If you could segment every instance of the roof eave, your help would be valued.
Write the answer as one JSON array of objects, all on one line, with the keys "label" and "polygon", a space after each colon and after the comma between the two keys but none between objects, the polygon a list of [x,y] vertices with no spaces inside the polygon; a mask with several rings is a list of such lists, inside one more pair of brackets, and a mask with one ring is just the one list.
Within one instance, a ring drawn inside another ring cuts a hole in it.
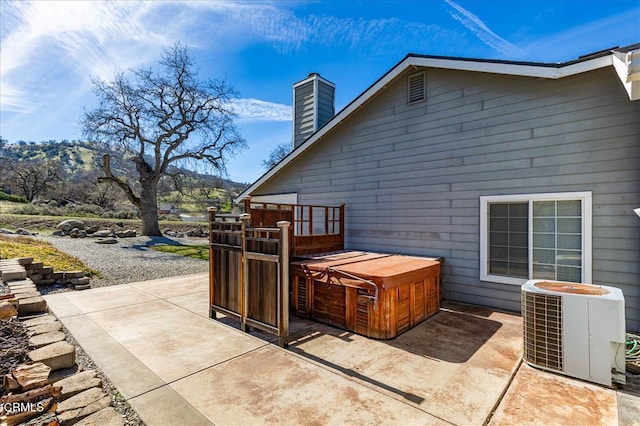
[{"label": "roof eave", "polygon": [[338,113],[331,120],[275,166],[264,174],[244,191],[235,198],[234,202],[239,203],[289,164],[350,115],[362,106],[379,91],[383,89],[405,71],[408,67],[425,67],[489,73],[551,79],[558,79],[613,65],[613,54],[609,54],[589,59],[560,64],[546,64],[524,63],[501,61],[491,61],[421,56],[409,54],[366,90]]}]

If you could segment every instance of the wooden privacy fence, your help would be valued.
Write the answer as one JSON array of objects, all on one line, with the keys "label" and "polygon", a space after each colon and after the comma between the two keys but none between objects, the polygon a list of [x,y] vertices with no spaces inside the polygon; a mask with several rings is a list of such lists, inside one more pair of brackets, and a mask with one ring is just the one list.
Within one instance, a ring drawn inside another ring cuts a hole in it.
[{"label": "wooden privacy fence", "polygon": [[250,226],[250,214],[245,214],[238,216],[216,216],[216,208],[209,208],[210,246],[210,317],[215,319],[218,313],[240,320],[242,331],[248,331],[251,326],[278,336],[280,346],[286,346],[289,333],[289,233],[290,221],[277,221],[277,228],[259,228]]}]

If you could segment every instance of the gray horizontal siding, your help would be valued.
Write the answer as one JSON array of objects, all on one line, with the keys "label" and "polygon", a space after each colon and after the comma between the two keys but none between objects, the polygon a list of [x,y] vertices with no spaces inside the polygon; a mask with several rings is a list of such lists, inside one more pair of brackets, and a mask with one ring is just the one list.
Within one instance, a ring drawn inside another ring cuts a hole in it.
[{"label": "gray horizontal siding", "polygon": [[297,192],[300,203],[327,204],[346,203],[346,240],[348,248],[445,257],[443,289],[447,298],[509,310],[519,310],[520,296],[518,286],[479,281],[479,197],[485,195],[587,191],[593,192],[592,267],[593,282],[621,287],[625,295],[627,325],[630,330],[640,330],[640,219],[631,211],[640,205],[640,102],[630,102],[613,69],[598,70],[558,80],[550,80],[457,71],[429,69],[427,75],[427,101],[413,106],[406,104],[406,77],[401,77],[260,189],[259,193]]}]

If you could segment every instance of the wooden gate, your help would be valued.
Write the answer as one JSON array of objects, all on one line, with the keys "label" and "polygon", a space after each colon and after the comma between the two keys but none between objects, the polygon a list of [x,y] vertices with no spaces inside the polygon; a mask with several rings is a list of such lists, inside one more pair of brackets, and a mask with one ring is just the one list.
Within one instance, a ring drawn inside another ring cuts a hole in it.
[{"label": "wooden gate", "polygon": [[216,208],[209,208],[210,236],[210,317],[216,319],[216,312],[241,320],[241,330],[248,331],[250,326],[277,335],[281,346],[286,346],[289,333],[289,231],[290,221],[279,221],[276,228],[250,228],[250,215],[216,217]]}]

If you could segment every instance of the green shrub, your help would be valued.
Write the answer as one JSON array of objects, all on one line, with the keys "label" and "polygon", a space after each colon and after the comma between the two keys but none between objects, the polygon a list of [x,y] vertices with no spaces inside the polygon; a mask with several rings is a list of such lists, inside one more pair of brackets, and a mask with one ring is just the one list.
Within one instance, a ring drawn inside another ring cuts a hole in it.
[{"label": "green shrub", "polygon": [[4,192],[0,191],[0,200],[5,201],[15,202],[18,203],[29,203],[27,199],[23,197],[14,195],[11,195]]}]

